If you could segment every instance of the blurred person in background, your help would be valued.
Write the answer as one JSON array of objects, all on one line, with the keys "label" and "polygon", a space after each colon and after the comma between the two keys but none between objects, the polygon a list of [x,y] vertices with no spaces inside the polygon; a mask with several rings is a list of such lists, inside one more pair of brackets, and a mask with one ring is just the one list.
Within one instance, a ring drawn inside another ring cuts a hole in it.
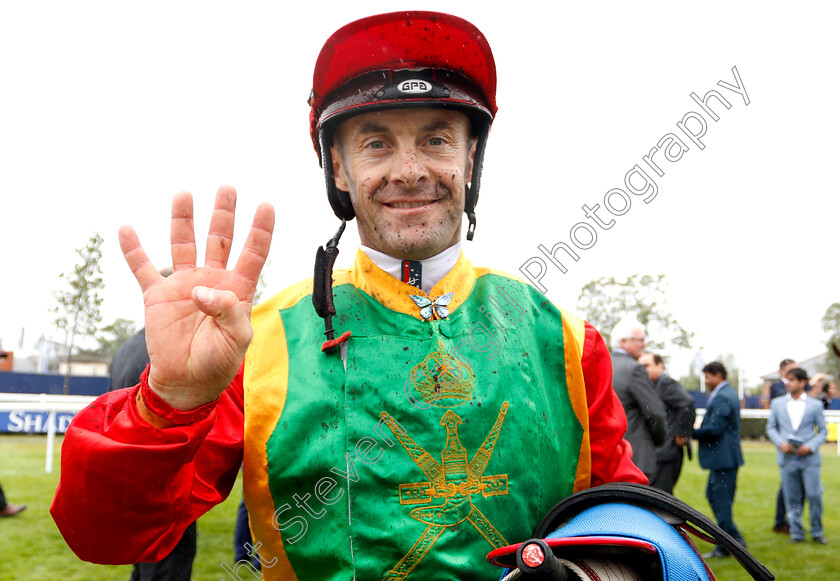
[{"label": "blurred person in background", "polygon": [[695,403],[693,397],[675,380],[666,373],[664,361],[661,356],[651,353],[643,353],[638,362],[645,367],[656,391],[665,406],[667,427],[665,443],[656,450],[656,469],[650,485],[671,494],[680,474],[685,451],[691,459],[691,448],[689,442],[695,419]]},{"label": "blurred person in background", "polygon": [[[740,403],[736,392],[727,380],[727,370],[720,362],[714,361],[703,367],[706,388],[710,393],[702,423],[700,428],[693,430],[692,437],[698,440],[698,455],[700,466],[709,471],[706,494],[719,526],[746,548],[746,544],[732,517],[732,508],[735,496],[738,470],[744,464],[740,441]],[[730,553],[720,545],[703,556],[706,558],[729,557]]]},{"label": "blurred person in background", "polygon": [[829,409],[832,401],[832,397],[830,390],[831,377],[825,374],[820,372],[811,377],[808,383],[807,395],[822,402],[824,409]]},{"label": "blurred person in background", "polygon": [[610,338],[612,347],[611,358],[613,369],[612,385],[624,409],[627,419],[627,430],[624,437],[632,446],[632,460],[645,474],[650,482],[656,470],[656,447],[664,444],[666,433],[665,408],[653,387],[645,369],[638,361],[646,345],[646,335],[643,325],[635,319],[627,318],[622,320],[613,328]]},{"label": "blurred person in background", "polygon": [[823,486],[820,478],[821,462],[819,446],[826,441],[827,433],[823,406],[820,401],[807,396],[805,392],[808,385],[807,373],[802,368],[793,368],[788,375],[788,394],[783,398],[775,398],[771,405],[771,413],[767,423],[766,432],[769,438],[778,447],[777,462],[780,468],[788,519],[790,523],[790,542],[796,543],[804,541],[804,529],[802,523],[803,496],[808,500],[810,520],[810,533],[815,543],[828,544],[823,534],[822,517],[822,500]]},{"label": "blurred person in background", "polygon": [[6,517],[15,516],[23,511],[28,507],[25,505],[15,505],[8,503],[4,494],[2,487],[0,485],[0,517]]},{"label": "blurred person in background", "polygon": [[[762,409],[770,409],[771,400],[786,395],[787,391],[788,372],[796,366],[796,362],[788,358],[784,358],[779,365],[779,379],[769,384],[765,384],[761,398],[760,403]],[[786,511],[782,485],[780,481],[776,497],[776,507],[773,526],[773,531],[781,534],[789,534],[790,529],[790,525],[786,517]]]}]

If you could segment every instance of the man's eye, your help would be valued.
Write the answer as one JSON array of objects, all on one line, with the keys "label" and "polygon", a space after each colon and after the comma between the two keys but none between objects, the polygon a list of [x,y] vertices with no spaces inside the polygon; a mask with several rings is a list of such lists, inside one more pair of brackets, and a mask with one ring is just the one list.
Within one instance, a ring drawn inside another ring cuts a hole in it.
[{"label": "man's eye", "polygon": [[383,142],[378,140],[374,141],[373,141],[368,144],[368,147],[372,149],[383,149],[385,146]]},{"label": "man's eye", "polygon": [[429,140],[429,144],[435,146],[444,144],[444,142],[442,138],[432,138]]}]

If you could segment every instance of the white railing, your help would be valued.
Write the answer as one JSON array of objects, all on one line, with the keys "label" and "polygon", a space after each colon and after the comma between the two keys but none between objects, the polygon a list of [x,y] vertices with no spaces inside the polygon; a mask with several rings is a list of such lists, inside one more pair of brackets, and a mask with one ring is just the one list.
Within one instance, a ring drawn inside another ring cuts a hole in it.
[{"label": "white railing", "polygon": [[[770,414],[770,409],[741,409],[741,418],[751,418],[768,419]],[[824,410],[825,419],[827,424],[837,424],[838,432],[838,437],[840,434],[840,410]],[[695,423],[695,427],[699,427],[705,414],[706,409],[698,408]],[[837,454],[840,455],[840,436],[837,441]]]},{"label": "white railing", "polygon": [[83,409],[97,398],[90,396],[72,396],[41,394],[24,394],[0,393],[0,411],[17,411],[48,412],[47,427],[47,446],[45,466],[45,473],[52,473],[56,425],[56,414],[62,412],[74,413]]},{"label": "white railing", "polygon": [[[22,394],[0,393],[0,411],[37,411],[49,413],[47,424],[47,446],[45,468],[46,473],[52,473],[54,445],[56,430],[56,414],[62,412],[75,413],[83,409],[97,398],[90,396],[72,396],[41,394]],[[769,418],[770,410],[762,409],[741,409],[741,418]],[[827,423],[840,424],[840,410],[825,410],[825,418]],[[706,410],[698,407],[695,427],[699,427]],[[836,454],[840,455],[840,437],[838,437]],[[838,425],[838,434],[840,434],[840,425]]]}]

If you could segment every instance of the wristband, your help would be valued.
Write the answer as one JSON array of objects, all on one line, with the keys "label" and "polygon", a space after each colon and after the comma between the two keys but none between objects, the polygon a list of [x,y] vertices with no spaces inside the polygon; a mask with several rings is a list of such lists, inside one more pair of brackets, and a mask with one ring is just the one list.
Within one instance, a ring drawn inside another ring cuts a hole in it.
[{"label": "wristband", "polygon": [[179,426],[188,425],[204,419],[214,410],[219,401],[219,398],[194,409],[185,411],[174,408],[170,405],[151,389],[148,382],[148,377],[151,365],[147,365],[140,378],[140,395],[147,410],[157,416],[175,425]]}]

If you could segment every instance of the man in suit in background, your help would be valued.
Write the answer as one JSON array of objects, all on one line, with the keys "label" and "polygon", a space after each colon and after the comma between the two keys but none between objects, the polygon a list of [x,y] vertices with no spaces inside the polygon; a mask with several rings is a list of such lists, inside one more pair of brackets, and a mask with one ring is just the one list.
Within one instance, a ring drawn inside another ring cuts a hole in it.
[{"label": "man in suit in background", "polygon": [[[698,454],[700,466],[710,471],[706,491],[707,498],[720,527],[741,544],[747,546],[732,517],[732,508],[736,489],[738,468],[744,463],[740,442],[740,403],[734,388],[726,381],[727,371],[720,362],[714,361],[703,367],[706,388],[710,393],[701,427],[693,431],[692,437],[698,440]],[[703,557],[707,558],[726,557],[731,553],[719,546]]]},{"label": "man in suit in background", "polygon": [[[760,404],[763,409],[770,409],[771,400],[786,395],[787,391],[788,372],[798,365],[792,359],[786,358],[779,363],[779,379],[771,384],[765,384],[762,395],[760,399]],[[773,531],[782,534],[789,534],[790,530],[790,525],[785,514],[785,504],[781,481],[776,498],[776,511],[774,521]]]},{"label": "man in suit in background", "polygon": [[811,525],[811,535],[814,541],[821,544],[826,544],[821,521],[823,488],[820,478],[821,459],[818,448],[826,440],[827,434],[823,404],[819,401],[804,394],[808,383],[807,373],[802,368],[794,368],[788,372],[788,392],[786,396],[774,399],[771,404],[771,411],[766,430],[768,436],[778,448],[777,461],[781,471],[781,477],[792,543],[802,542],[805,538],[802,522],[803,492],[808,501]]},{"label": "man in suit in background", "polygon": [[613,387],[624,408],[627,419],[627,430],[624,437],[632,446],[632,461],[651,481],[656,469],[656,446],[664,444],[666,432],[665,408],[653,387],[644,367],[637,362],[646,345],[645,331],[641,323],[634,319],[624,319],[615,326],[610,337],[612,348],[611,356],[613,371]]},{"label": "man in suit in background", "polygon": [[770,402],[777,397],[784,396],[787,394],[787,390],[788,372],[797,366],[796,362],[791,359],[787,358],[781,361],[779,365],[779,379],[771,383],[765,384],[760,400],[760,404],[763,409],[770,409]]},{"label": "man in suit in background", "polygon": [[665,372],[664,360],[658,354],[644,353],[638,362],[645,367],[655,390],[666,408],[667,433],[665,443],[656,450],[656,469],[650,485],[671,494],[680,474],[683,461],[684,447],[691,458],[689,440],[695,419],[695,405],[693,397],[674,379]]}]

